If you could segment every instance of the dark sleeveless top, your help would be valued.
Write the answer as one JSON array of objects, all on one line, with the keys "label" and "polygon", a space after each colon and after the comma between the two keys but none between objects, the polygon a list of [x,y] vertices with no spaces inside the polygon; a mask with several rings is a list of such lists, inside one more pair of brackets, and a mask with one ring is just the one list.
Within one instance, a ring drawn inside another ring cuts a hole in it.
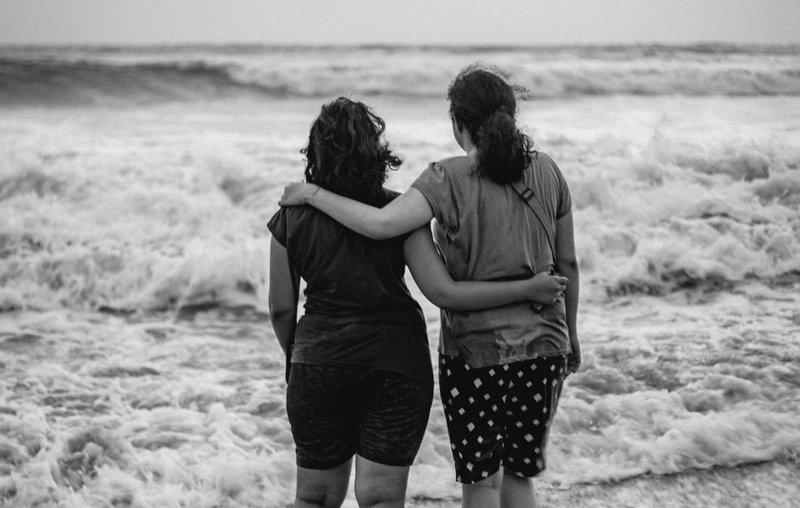
[{"label": "dark sleeveless top", "polygon": [[[275,239],[286,248],[292,267],[306,283],[304,313],[297,325],[292,363],[356,365],[401,373],[426,384],[432,382],[432,371],[424,317],[419,305],[411,296],[404,281],[405,267],[403,245],[408,235],[379,241],[370,239],[348,229],[312,206],[281,208],[270,220],[268,226]],[[383,199],[377,205],[382,206],[398,196],[395,192],[384,190]]]}]

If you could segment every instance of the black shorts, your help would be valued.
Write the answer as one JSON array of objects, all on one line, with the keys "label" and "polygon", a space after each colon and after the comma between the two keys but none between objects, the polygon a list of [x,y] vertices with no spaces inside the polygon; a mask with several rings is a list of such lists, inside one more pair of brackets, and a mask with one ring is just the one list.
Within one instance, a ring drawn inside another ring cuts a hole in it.
[{"label": "black shorts", "polygon": [[462,483],[475,483],[497,472],[502,464],[504,471],[523,477],[534,477],[546,468],[545,450],[550,423],[556,410],[565,373],[565,356],[543,357],[496,366],[471,368],[460,357],[440,356],[439,371],[440,389],[456,470],[456,480]]},{"label": "black shorts", "polygon": [[296,447],[297,466],[311,469],[330,469],[346,462],[355,454],[381,464],[393,466],[411,466],[424,436],[432,402],[433,382],[426,385],[398,373],[357,366],[345,366],[292,364],[287,393],[287,411]]}]

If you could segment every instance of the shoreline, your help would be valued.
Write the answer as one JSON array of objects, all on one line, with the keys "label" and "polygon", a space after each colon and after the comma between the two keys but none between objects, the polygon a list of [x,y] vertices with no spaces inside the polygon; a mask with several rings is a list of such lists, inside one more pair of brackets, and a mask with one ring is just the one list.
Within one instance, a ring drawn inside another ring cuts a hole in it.
[{"label": "shoreline", "polygon": [[[575,484],[565,488],[538,488],[536,492],[537,503],[540,507],[637,508],[648,507],[671,508],[683,508],[697,506],[726,508],[743,507],[789,507],[800,498],[800,465],[787,460],[774,461],[689,471],[663,475],[649,474],[607,483],[589,484]],[[460,508],[460,500],[440,501],[410,501],[407,506],[415,508]]]}]

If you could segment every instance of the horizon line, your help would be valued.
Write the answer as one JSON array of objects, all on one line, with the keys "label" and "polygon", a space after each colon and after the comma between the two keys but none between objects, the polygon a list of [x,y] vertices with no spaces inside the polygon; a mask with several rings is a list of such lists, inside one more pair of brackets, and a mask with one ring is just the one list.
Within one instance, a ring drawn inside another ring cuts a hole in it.
[{"label": "horizon line", "polygon": [[699,40],[690,42],[637,41],[593,43],[589,42],[535,43],[488,43],[458,42],[414,43],[401,42],[395,43],[344,42],[330,43],[278,42],[251,42],[237,41],[215,42],[208,41],[200,42],[195,41],[169,42],[14,42],[0,41],[0,47],[31,48],[91,48],[95,49],[112,48],[165,48],[219,47],[305,49],[324,48],[369,49],[394,49],[398,48],[417,49],[535,49],[584,48],[618,48],[647,47],[692,48],[704,47],[715,48],[765,47],[780,48],[800,47],[800,42],[750,42],[718,40]]}]

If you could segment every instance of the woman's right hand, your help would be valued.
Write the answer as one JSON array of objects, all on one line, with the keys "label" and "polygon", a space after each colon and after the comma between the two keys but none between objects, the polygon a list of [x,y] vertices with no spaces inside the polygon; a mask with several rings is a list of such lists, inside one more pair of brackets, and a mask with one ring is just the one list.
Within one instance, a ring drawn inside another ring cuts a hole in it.
[{"label": "woman's right hand", "polygon": [[281,206],[298,206],[308,204],[310,203],[311,198],[319,189],[318,185],[296,182],[294,182],[289,184],[285,187],[282,195],[278,203]]},{"label": "woman's right hand", "polygon": [[558,298],[562,296],[567,286],[568,279],[561,275],[555,275],[545,272],[540,272],[529,280],[529,298],[534,301],[544,305],[549,305],[555,303]]}]

